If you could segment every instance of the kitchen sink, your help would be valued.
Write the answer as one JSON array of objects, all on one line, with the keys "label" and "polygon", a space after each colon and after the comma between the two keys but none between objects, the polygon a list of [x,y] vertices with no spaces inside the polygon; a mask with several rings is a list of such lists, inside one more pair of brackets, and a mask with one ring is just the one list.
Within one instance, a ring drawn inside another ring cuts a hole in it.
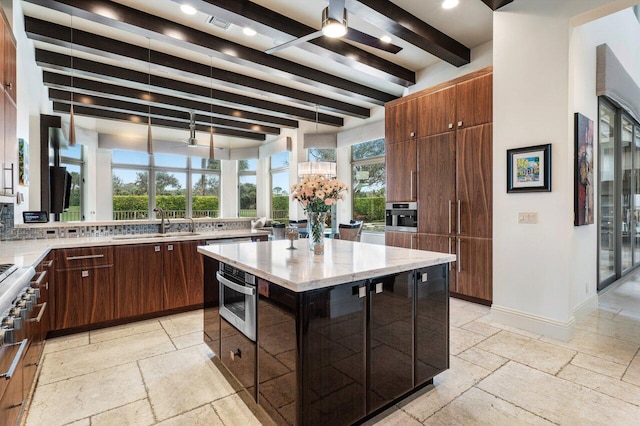
[{"label": "kitchen sink", "polygon": [[163,235],[166,237],[171,237],[190,236],[195,236],[200,235],[199,233],[184,231],[182,232],[170,232]]},{"label": "kitchen sink", "polygon": [[157,233],[149,234],[136,234],[118,235],[112,236],[112,240],[131,240],[136,239],[159,238],[177,237],[188,236],[195,236],[200,235],[199,233],[185,232],[172,232],[164,234]]}]

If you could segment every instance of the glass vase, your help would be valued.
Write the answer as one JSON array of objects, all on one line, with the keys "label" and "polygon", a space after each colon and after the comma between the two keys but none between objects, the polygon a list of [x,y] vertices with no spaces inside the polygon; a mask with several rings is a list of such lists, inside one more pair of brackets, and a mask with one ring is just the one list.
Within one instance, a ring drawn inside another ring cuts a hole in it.
[{"label": "glass vase", "polygon": [[307,211],[308,227],[308,234],[310,250],[316,254],[324,254],[324,231],[326,216],[327,212],[321,212]]}]

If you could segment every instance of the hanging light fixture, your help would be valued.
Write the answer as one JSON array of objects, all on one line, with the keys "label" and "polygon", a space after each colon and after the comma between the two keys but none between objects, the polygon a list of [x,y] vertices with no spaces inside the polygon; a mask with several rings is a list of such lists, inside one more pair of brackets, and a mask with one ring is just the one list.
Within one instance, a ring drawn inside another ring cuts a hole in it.
[{"label": "hanging light fixture", "polygon": [[76,146],[75,118],[74,115],[74,63],[73,40],[73,15],[70,15],[71,20],[70,25],[70,33],[71,55],[70,62],[71,60],[71,92],[70,96],[71,100],[70,109],[69,134],[69,146],[73,147]]},{"label": "hanging light fixture", "polygon": [[151,75],[151,71],[150,48],[150,38],[148,38],[148,121],[147,144],[147,150],[148,154],[153,155],[153,143],[151,123],[151,109],[150,111],[151,104],[151,100],[150,89],[151,85],[150,81]]},{"label": "hanging light fixture", "polygon": [[[298,177],[304,177],[310,175],[322,175],[331,178],[337,177],[337,167],[336,162],[328,161],[308,161],[304,162],[298,163]],[[316,103],[315,108],[315,115],[316,121],[315,125],[316,129],[316,136],[318,133],[319,116],[318,107]]]},{"label": "hanging light fixture", "polygon": [[211,112],[210,119],[211,123],[210,128],[209,152],[209,159],[214,161],[215,157],[214,153],[213,122],[213,70],[212,72],[213,64],[213,58],[211,55],[210,60],[210,114]]}]

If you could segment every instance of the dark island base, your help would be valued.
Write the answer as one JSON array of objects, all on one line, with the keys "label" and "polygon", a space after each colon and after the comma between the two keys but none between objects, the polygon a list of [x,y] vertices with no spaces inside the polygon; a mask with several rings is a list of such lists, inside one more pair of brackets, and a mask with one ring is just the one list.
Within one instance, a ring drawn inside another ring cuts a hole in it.
[{"label": "dark island base", "polygon": [[[239,384],[277,425],[345,425],[362,423],[411,394],[433,383],[433,377],[449,367],[449,293],[447,264],[298,293],[259,279],[257,342],[252,342],[218,315],[216,303],[205,301],[204,328],[205,340],[219,357],[220,362],[237,380]],[[205,276],[205,286],[216,286],[215,278]]]}]

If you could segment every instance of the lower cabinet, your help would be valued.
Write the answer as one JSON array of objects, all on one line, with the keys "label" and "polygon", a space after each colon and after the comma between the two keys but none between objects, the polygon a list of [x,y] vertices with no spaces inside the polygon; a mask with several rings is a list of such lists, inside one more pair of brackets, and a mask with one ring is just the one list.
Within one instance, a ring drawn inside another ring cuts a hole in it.
[{"label": "lower cabinet", "polygon": [[170,309],[203,304],[203,263],[202,256],[197,253],[197,247],[204,244],[204,241],[184,241],[186,242],[165,243],[163,250],[163,260],[164,288],[163,292],[164,298],[163,305],[165,310]]},{"label": "lower cabinet", "polygon": [[492,301],[492,240],[481,238],[458,237],[456,275],[457,278],[455,292],[467,296],[488,301]]},{"label": "lower cabinet", "polygon": [[123,245],[114,247],[115,281],[115,314],[116,318],[125,318],[163,310],[164,288],[163,260],[164,244],[142,244],[140,245]]},{"label": "lower cabinet", "polygon": [[17,363],[10,378],[4,378],[0,379],[0,426],[12,426],[16,425],[20,416],[24,399],[24,373],[24,351],[21,357],[19,353],[20,344],[12,344],[0,346],[0,369],[2,374],[7,373],[11,367],[11,363],[17,358]]},{"label": "lower cabinet", "polygon": [[406,232],[386,231],[385,234],[385,245],[394,247],[407,248],[412,249],[416,248],[416,244],[417,234],[415,233]]}]

